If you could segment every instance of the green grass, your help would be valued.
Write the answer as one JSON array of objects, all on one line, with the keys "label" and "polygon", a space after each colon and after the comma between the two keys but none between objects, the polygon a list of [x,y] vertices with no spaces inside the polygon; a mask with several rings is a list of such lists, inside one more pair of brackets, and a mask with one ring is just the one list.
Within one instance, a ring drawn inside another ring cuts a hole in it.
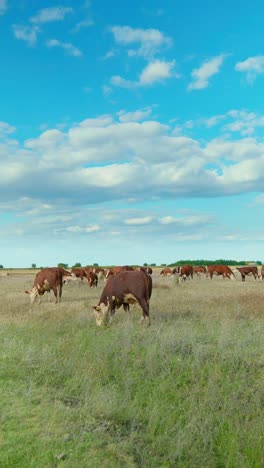
[{"label": "green grass", "polygon": [[172,278],[155,278],[151,309],[152,326],[148,329],[139,325],[140,312],[137,307],[128,316],[120,309],[110,327],[97,329],[91,308],[97,301],[102,287],[90,290],[86,285],[69,285],[64,288],[61,305],[49,304],[45,295],[41,305],[30,306],[24,291],[32,284],[32,276],[18,277],[1,278],[0,349],[0,467],[124,467],[158,467],[259,467],[264,465],[264,319],[264,285],[259,282],[197,279],[178,286]]}]

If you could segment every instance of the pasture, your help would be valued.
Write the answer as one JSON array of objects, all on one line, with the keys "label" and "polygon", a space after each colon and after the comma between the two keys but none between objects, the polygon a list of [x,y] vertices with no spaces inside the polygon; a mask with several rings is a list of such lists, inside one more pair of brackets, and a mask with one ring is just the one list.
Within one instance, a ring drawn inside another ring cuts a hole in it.
[{"label": "pasture", "polygon": [[139,324],[141,312],[136,306],[129,315],[119,308],[110,327],[96,328],[92,307],[97,303],[104,284],[101,280],[97,289],[89,289],[86,283],[64,285],[61,304],[49,303],[46,293],[40,305],[31,305],[24,290],[32,287],[35,273],[13,274],[0,277],[0,384],[1,388],[0,411],[0,467],[159,467],[264,467],[264,283],[248,278],[244,284],[237,272],[235,281],[219,278],[210,279],[196,278],[179,285],[175,278],[160,278],[156,271],[153,276],[154,287],[150,305],[151,327],[147,328]]}]

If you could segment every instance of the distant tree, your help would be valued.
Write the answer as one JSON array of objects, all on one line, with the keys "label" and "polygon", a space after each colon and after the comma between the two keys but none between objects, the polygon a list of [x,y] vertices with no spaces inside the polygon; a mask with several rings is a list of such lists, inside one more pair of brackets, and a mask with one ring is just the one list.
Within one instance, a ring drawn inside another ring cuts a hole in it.
[{"label": "distant tree", "polygon": [[66,263],[58,263],[58,265],[56,266],[67,269],[68,268],[68,264]]},{"label": "distant tree", "polygon": [[34,263],[32,263],[31,266],[31,268],[36,268],[36,264]]},{"label": "distant tree", "polygon": [[166,263],[162,263],[161,265],[162,267],[166,267],[168,265]]},{"label": "distant tree", "polygon": [[98,267],[99,266],[98,263],[93,263],[93,266]]},{"label": "distant tree", "polygon": [[72,267],[73,268],[81,268],[81,266],[82,266],[80,262],[76,262]]},{"label": "distant tree", "polygon": [[156,263],[150,263],[152,264],[149,266],[154,267],[156,266]]},{"label": "distant tree", "polygon": [[0,265],[0,269],[3,269],[4,268],[3,265]]},{"label": "distant tree", "polygon": [[143,265],[145,267],[149,266],[147,265],[149,264],[145,262]]}]

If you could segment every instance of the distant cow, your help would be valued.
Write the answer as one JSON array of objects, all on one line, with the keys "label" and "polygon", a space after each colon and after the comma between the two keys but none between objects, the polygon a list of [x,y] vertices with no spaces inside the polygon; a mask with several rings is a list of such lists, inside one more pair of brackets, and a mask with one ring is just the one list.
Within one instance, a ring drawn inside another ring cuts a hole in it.
[{"label": "distant cow", "polygon": [[262,265],[261,268],[261,272],[259,278],[261,278],[263,281],[264,277],[264,265]]},{"label": "distant cow", "polygon": [[233,271],[226,265],[208,265],[207,267],[207,271],[206,276],[210,276],[211,279],[213,279],[213,275],[215,274],[218,276],[223,276],[223,280],[226,276],[229,279],[234,279],[235,277]]},{"label": "distant cow", "polygon": [[162,269],[160,273],[160,276],[172,276],[173,274],[173,270],[172,272],[171,268],[167,267],[163,269]]},{"label": "distant cow", "polygon": [[153,271],[151,267],[145,267],[141,266],[140,268],[139,266],[139,271],[142,271],[150,275],[154,272]]},{"label": "distant cow", "polygon": [[52,268],[46,268],[42,270],[36,274],[33,287],[31,291],[26,291],[24,292],[30,295],[31,303],[34,303],[38,297],[38,301],[40,304],[40,296],[44,295],[45,292],[49,292],[53,290],[55,298],[55,303],[61,300],[63,280],[63,276],[69,276],[72,274],[63,268],[56,267]]},{"label": "distant cow", "polygon": [[106,324],[111,321],[116,309],[123,305],[124,310],[129,310],[129,305],[131,304],[138,303],[142,310],[141,323],[147,318],[148,325],[150,325],[149,311],[149,303],[152,291],[152,278],[147,274],[140,271],[124,271],[109,278],[109,279],[105,286],[100,298],[99,303],[94,309],[97,325]]},{"label": "distant cow", "polygon": [[253,275],[255,279],[255,281],[258,277],[258,270],[257,266],[244,266],[242,267],[238,267],[236,268],[239,272],[241,275],[242,281],[245,281],[245,276],[249,275]]},{"label": "distant cow", "polygon": [[91,288],[95,286],[96,288],[98,284],[98,275],[92,271],[87,271],[86,269],[86,275],[88,283]]},{"label": "distant cow", "polygon": [[106,270],[105,274],[105,278],[107,279],[121,272],[122,271],[134,271],[134,268],[131,266],[126,265],[124,266],[116,266]]},{"label": "distant cow", "polygon": [[86,278],[85,268],[73,268],[71,269],[71,273],[72,273],[78,278],[82,280],[85,278]]},{"label": "distant cow", "polygon": [[206,274],[206,267],[204,266],[193,266],[193,273],[197,274],[195,275]]},{"label": "distant cow", "polygon": [[182,265],[179,270],[179,274],[182,280],[184,281],[188,278],[193,278],[193,266],[191,265]]}]

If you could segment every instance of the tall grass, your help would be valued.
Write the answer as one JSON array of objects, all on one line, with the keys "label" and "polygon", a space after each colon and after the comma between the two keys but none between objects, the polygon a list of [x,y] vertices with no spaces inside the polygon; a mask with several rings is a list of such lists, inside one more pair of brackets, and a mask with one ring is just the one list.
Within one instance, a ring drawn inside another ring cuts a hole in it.
[{"label": "tall grass", "polygon": [[0,466],[39,467],[97,467],[179,466],[184,467],[259,467],[264,465],[263,449],[264,445],[264,355],[263,284],[248,280],[244,285],[239,281],[197,279],[179,285],[171,278],[155,278],[151,308],[152,326],[148,329],[139,325],[141,311],[136,307],[130,315],[119,309],[110,328],[96,328],[91,306],[96,304],[102,287],[90,290],[87,285],[69,285],[64,288],[61,305],[49,304],[45,295],[41,305],[30,306],[23,291],[32,285],[32,277],[1,277],[0,381],[1,391]]}]

